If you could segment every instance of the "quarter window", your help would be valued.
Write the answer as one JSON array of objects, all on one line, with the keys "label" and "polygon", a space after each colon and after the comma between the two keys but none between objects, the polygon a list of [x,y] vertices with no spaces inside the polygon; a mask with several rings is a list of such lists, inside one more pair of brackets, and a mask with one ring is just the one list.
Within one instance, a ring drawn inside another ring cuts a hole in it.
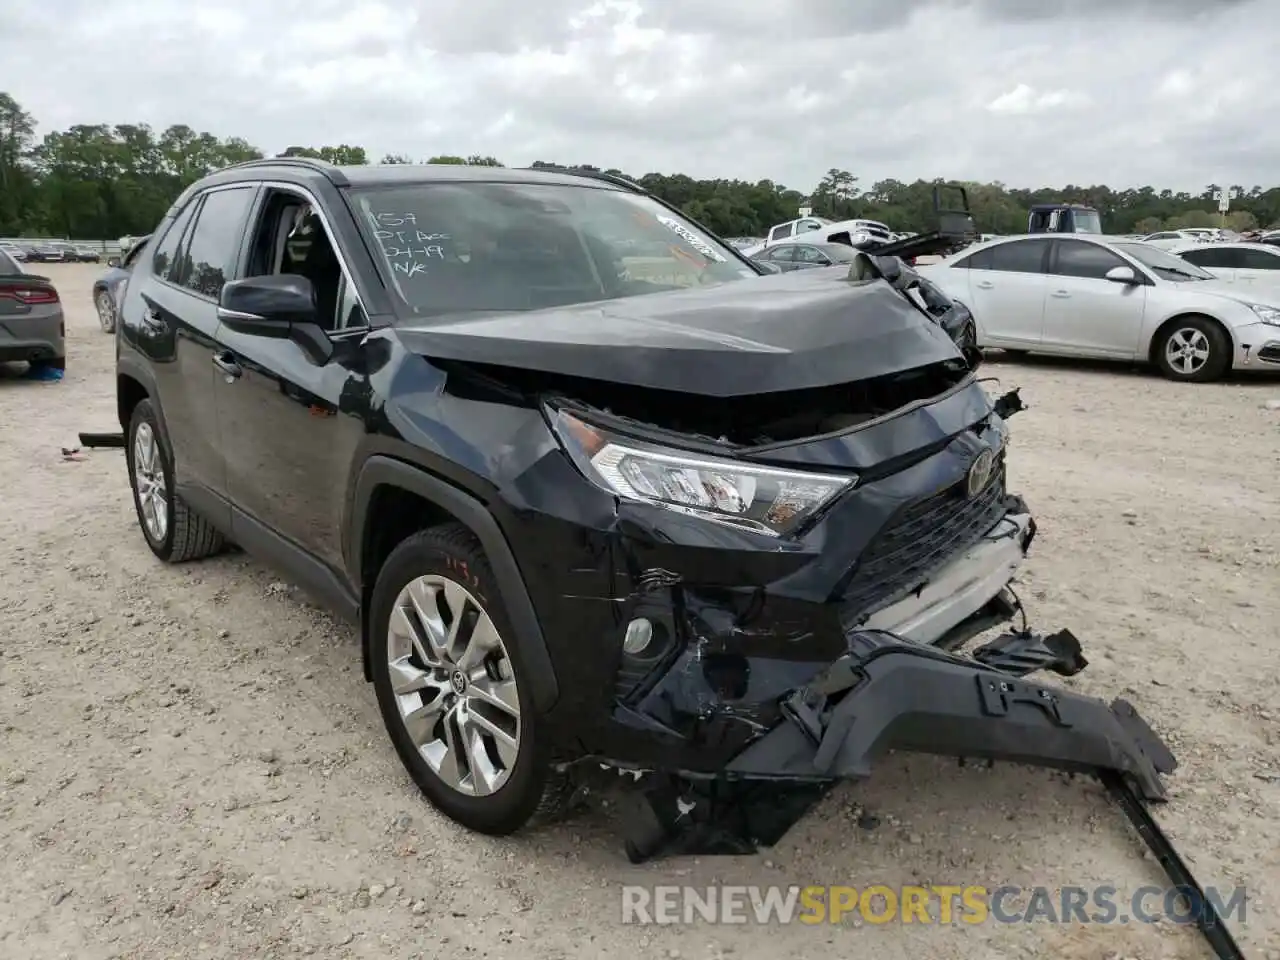
[{"label": "quarter window", "polygon": [[957,263],[956,267],[984,270],[1033,274],[1041,274],[1045,272],[1045,254],[1048,248],[1048,242],[1037,240],[1025,240],[999,244],[976,252],[969,257]]},{"label": "quarter window", "polygon": [[178,250],[198,202],[189,202],[174,220],[157,245],[152,260],[152,271],[156,277],[173,282],[176,271],[175,267],[178,259]]}]

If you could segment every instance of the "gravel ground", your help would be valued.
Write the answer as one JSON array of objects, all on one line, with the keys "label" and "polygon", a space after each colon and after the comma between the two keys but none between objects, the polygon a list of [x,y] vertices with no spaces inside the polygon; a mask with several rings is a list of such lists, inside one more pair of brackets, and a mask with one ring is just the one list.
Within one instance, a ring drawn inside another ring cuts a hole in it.
[{"label": "gravel ground", "polygon": [[[787,927],[622,925],[622,883],[1115,885],[1123,897],[1165,878],[1095,784],[1011,765],[979,770],[927,757],[890,757],[870,782],[837,791],[772,850],[757,857],[626,863],[607,797],[566,825],[507,842],[470,835],[431,812],[400,770],[359,667],[357,639],[261,565],[240,554],[172,568],[155,561],[138,533],[119,450],[63,458],[80,429],[114,429],[112,339],[99,331],[88,295],[97,267],[50,267],[68,308],[69,373],[63,382],[0,381],[0,826],[0,958],[324,957],[641,957],[826,958],[870,953],[879,958],[1173,958],[1209,956],[1195,931],[1175,924],[792,925]],[[1036,623],[1072,627],[1093,662],[1072,687],[1130,698],[1173,745],[1182,763],[1159,818],[1205,884],[1249,886],[1248,916],[1236,933],[1249,957],[1280,957],[1280,646],[1280,411],[1266,408],[1280,382],[1179,386],[1125,368],[1034,361],[989,364],[1006,385],[1020,384],[1031,408],[1013,421],[1012,479],[1037,511],[1041,529],[1022,589]],[[863,810],[879,819],[871,830],[857,824]]]}]

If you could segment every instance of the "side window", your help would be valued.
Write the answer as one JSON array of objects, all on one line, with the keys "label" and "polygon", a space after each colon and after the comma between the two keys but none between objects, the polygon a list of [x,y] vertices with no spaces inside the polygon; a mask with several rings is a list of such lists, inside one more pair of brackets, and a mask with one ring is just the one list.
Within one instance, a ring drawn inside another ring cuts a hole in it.
[{"label": "side window", "polygon": [[156,277],[171,281],[179,247],[195,210],[199,204],[199,200],[193,200],[182,210],[159,240],[152,258],[152,271]]},{"label": "side window", "polygon": [[272,188],[264,198],[249,243],[251,254],[248,270],[251,275],[290,274],[306,278],[311,284],[318,322],[327,331],[364,327],[368,321],[357,293],[348,282],[342,263],[321,215],[303,195]]},{"label": "side window", "polygon": [[1238,266],[1237,258],[1233,255],[1237,251],[1213,247],[1186,250],[1178,256],[1190,263],[1205,268],[1233,269]]},{"label": "side window", "polygon": [[174,281],[203,296],[218,299],[226,281],[233,278],[240,252],[246,218],[254,197],[255,188],[247,186],[214,191],[206,195],[180,267]]},{"label": "side window", "polygon": [[973,269],[988,270],[992,269],[992,256],[991,247],[977,252],[953,264],[953,269]]},{"label": "side window", "polygon": [[772,255],[771,259],[776,262],[793,262],[796,254],[796,244],[785,244],[774,249]]},{"label": "side window", "polygon": [[797,234],[800,234],[820,230],[821,224],[813,220],[801,220],[796,228]]},{"label": "side window", "polygon": [[1104,280],[1107,272],[1118,266],[1130,266],[1122,258],[1104,247],[1082,241],[1062,240],[1058,242],[1057,262],[1054,271],[1057,275],[1071,277]]},{"label": "side window", "polygon": [[792,231],[794,224],[790,223],[773,228],[768,237],[770,241],[777,241],[791,236]]},{"label": "side window", "polygon": [[1280,255],[1267,252],[1262,250],[1246,249],[1238,249],[1237,251],[1241,258],[1240,267],[1244,269],[1259,270],[1280,270]]},{"label": "side window", "polygon": [[1034,274],[1041,274],[1045,272],[1045,256],[1049,246],[1048,242],[1036,240],[1025,240],[1000,244],[985,251],[990,254],[990,265],[984,268],[995,271]]},{"label": "side window", "polygon": [[814,247],[806,245],[798,245],[795,251],[794,259],[799,262],[821,265],[829,263],[828,259],[821,251]]}]

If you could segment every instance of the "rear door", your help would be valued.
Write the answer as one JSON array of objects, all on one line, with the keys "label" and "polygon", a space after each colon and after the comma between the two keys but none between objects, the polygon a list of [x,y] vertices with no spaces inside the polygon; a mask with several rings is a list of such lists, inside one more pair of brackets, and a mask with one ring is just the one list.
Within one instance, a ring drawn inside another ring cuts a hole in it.
[{"label": "rear door", "polygon": [[1035,237],[1005,242],[982,249],[959,261],[945,270],[964,270],[967,275],[967,298],[962,291],[944,287],[948,294],[968,306],[979,329],[980,341],[983,345],[1030,349],[1039,345],[1042,339],[1045,303],[1048,282],[1047,269],[1051,239]]},{"label": "rear door", "polygon": [[[1054,242],[1043,324],[1043,346],[1047,348],[1087,356],[1127,358],[1135,356],[1138,349],[1148,288],[1145,275],[1118,254],[1102,245],[1081,240],[1062,239]],[[1105,280],[1107,272],[1117,267],[1128,267],[1144,282],[1138,286]]]},{"label": "rear door", "polygon": [[[140,283],[137,321],[130,313],[130,336],[136,337],[136,347],[150,358],[174,462],[175,482],[223,530],[228,519],[217,502],[226,495],[225,462],[220,448],[215,403],[214,337],[218,326],[217,301],[224,281],[235,278],[244,229],[257,189],[253,184],[210,189],[193,200],[154,247],[150,274]],[[133,303],[133,283],[126,300]]]}]

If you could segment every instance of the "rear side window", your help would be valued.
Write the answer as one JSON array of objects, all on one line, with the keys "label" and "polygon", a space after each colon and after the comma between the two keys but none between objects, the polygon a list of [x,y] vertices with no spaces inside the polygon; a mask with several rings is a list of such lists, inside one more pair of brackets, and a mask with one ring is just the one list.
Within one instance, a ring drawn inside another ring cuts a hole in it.
[{"label": "rear side window", "polygon": [[1102,246],[1081,241],[1064,240],[1058,242],[1057,260],[1054,273],[1061,276],[1092,279],[1105,279],[1107,272],[1116,267],[1129,266],[1124,260]]},{"label": "rear side window", "polygon": [[241,250],[246,220],[255,195],[255,187],[248,186],[214,191],[206,195],[182,259],[182,266],[174,281],[202,296],[217,299],[226,281],[233,278]]},{"label": "rear side window", "polygon": [[1049,243],[1037,240],[1026,240],[1001,244],[981,250],[958,262],[955,266],[961,268],[1035,274],[1045,273],[1045,256]]},{"label": "rear side window", "polygon": [[794,224],[787,224],[775,228],[771,231],[769,239],[772,241],[780,240],[790,236],[793,228]]},{"label": "rear side window", "polygon": [[152,271],[156,277],[170,281],[174,280],[174,270],[178,257],[178,250],[194,211],[199,203],[193,201],[183,209],[160,239],[152,258]]},{"label": "rear side window", "polygon": [[773,249],[770,259],[776,262],[793,262],[796,248],[794,244],[786,244]]}]

